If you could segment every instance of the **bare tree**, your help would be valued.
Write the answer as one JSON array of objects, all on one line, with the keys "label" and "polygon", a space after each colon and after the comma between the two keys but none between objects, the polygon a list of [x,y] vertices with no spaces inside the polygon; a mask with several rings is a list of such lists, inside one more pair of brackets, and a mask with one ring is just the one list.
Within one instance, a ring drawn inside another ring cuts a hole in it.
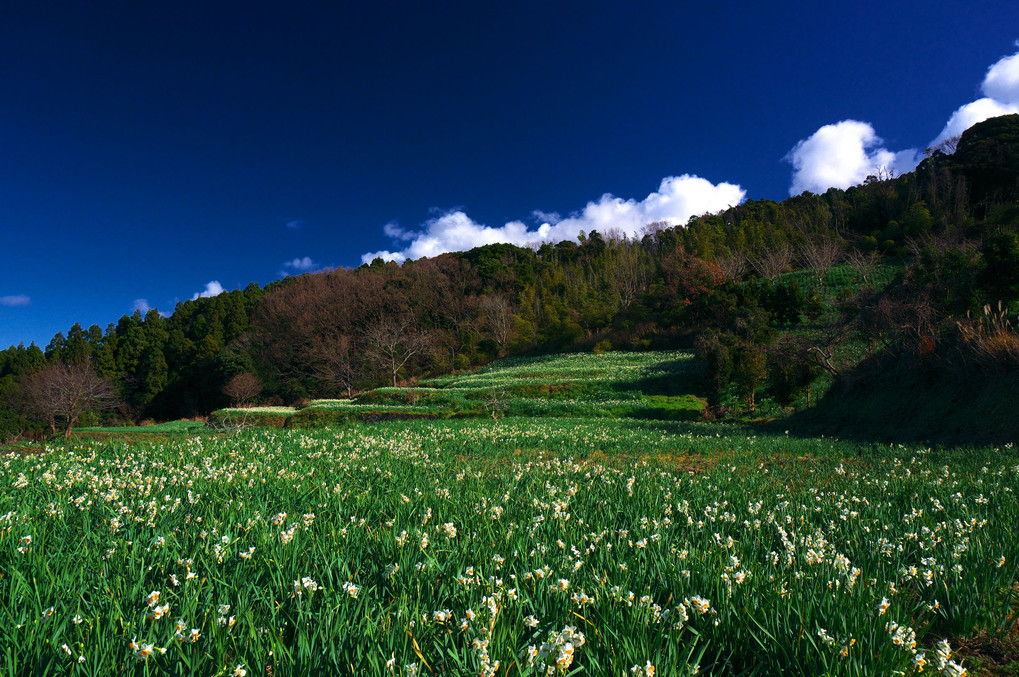
[{"label": "bare tree", "polygon": [[748,257],[744,251],[740,250],[734,250],[728,256],[719,258],[716,262],[723,274],[725,281],[736,281],[742,278],[748,267],[749,262]]},{"label": "bare tree", "polygon": [[433,283],[433,298],[429,304],[433,309],[433,315],[440,323],[440,330],[436,334],[436,340],[449,355],[451,374],[456,375],[457,358],[473,344],[477,336],[478,314],[478,299],[469,293],[469,282],[467,274],[462,267],[449,269]]},{"label": "bare tree", "polygon": [[845,247],[843,242],[832,237],[820,236],[807,239],[800,245],[800,255],[806,264],[812,271],[813,275],[820,285],[824,287],[824,279],[830,270],[842,260],[844,256]]},{"label": "bare tree", "polygon": [[363,362],[359,357],[358,347],[353,337],[345,334],[336,334],[332,336],[322,335],[310,346],[307,356],[313,372],[317,378],[339,385],[345,390],[348,399],[352,397],[353,390],[364,374]]},{"label": "bare tree", "polygon": [[609,280],[619,297],[621,308],[626,309],[639,298],[646,293],[650,284],[650,267],[647,260],[647,254],[637,241],[629,241],[624,236],[615,247],[616,262],[611,272]]},{"label": "bare tree", "polygon": [[235,406],[242,406],[248,401],[257,396],[263,390],[263,385],[259,378],[252,373],[244,372],[236,375],[227,382],[222,389],[222,392],[233,400]]},{"label": "bare tree", "polygon": [[956,150],[961,137],[960,135],[955,135],[944,140],[929,150],[935,151],[939,151],[947,155],[952,155]]},{"label": "bare tree", "polygon": [[73,427],[85,412],[112,408],[117,402],[113,387],[107,379],[100,377],[88,364],[75,364],[53,363],[28,376],[24,383],[25,401],[27,413],[42,419],[47,423],[55,436],[58,432],[58,425],[63,428],[64,438],[69,438]]},{"label": "bare tree", "polygon": [[513,308],[509,301],[501,295],[489,295],[481,298],[479,304],[482,314],[485,327],[493,339],[499,346],[501,355],[505,353],[513,334]]},{"label": "bare tree", "polygon": [[792,248],[786,242],[767,249],[766,249],[752,262],[752,266],[761,277],[769,278],[774,277],[787,271],[791,266],[794,256]]},{"label": "bare tree", "polygon": [[855,249],[848,252],[845,258],[848,264],[860,274],[865,284],[869,282],[868,278],[874,271],[877,267],[879,256],[876,252],[865,252]]},{"label": "bare tree", "polygon": [[398,374],[414,357],[424,353],[432,347],[432,337],[428,332],[419,326],[411,314],[400,317],[383,317],[370,324],[365,331],[366,355],[373,361],[388,371],[392,379],[393,388],[397,385]]}]

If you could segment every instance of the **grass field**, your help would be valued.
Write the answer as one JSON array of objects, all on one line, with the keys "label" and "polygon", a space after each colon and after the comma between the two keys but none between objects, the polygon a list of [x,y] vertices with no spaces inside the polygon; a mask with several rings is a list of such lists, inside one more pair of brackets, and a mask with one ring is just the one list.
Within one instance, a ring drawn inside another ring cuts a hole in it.
[{"label": "grass field", "polygon": [[206,427],[203,421],[188,421],[180,420],[140,426],[99,427],[81,427],[75,429],[75,433],[113,433],[117,434],[134,433],[161,434],[186,433],[193,434],[201,431]]},{"label": "grass field", "polygon": [[1016,648],[1019,460],[1012,446],[948,449],[864,444],[697,422],[703,402],[694,395],[696,367],[688,352],[581,354],[500,361],[480,371],[364,393],[355,400],[320,400],[303,409],[257,408],[220,412],[220,416],[276,426],[215,435],[193,422],[90,431],[74,441],[0,456],[0,675],[157,675],[768,675],[1019,675]]},{"label": "grass field", "polygon": [[330,426],[349,421],[371,421],[422,418],[426,419],[523,417],[592,417],[670,420],[698,420],[707,405],[696,393],[696,363],[689,351],[665,352],[615,352],[602,354],[578,353],[500,360],[474,372],[428,379],[412,387],[380,388],[359,394],[355,399],[315,400],[302,410],[280,407],[254,407],[242,409],[224,409],[214,413],[213,420],[223,422],[246,421],[268,426],[304,428]]},{"label": "grass field", "polygon": [[289,675],[293,674],[624,675],[752,674],[849,675],[957,674],[981,661],[946,654],[1015,623],[1016,564],[1019,560],[1019,463],[1012,448],[931,451],[921,448],[858,446],[830,439],[756,436],[730,426],[650,420],[519,418],[353,424],[329,431],[251,430],[231,436],[181,436],[166,441],[78,440],[28,456],[6,456],[0,495],[0,664],[3,674]]}]

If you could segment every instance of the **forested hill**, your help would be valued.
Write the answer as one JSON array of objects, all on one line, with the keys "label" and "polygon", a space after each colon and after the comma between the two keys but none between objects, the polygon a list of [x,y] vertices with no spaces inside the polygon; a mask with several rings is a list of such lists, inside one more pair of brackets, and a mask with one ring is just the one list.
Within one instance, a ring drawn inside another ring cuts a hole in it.
[{"label": "forested hill", "polygon": [[974,125],[951,147],[932,151],[914,172],[900,176],[873,176],[860,186],[776,201],[752,200],[721,213],[694,218],[683,228],[650,223],[638,239],[611,232],[583,234],[578,241],[523,248],[502,244],[395,265],[378,260],[356,269],[310,274],[178,304],[171,316],[135,313],[103,328],[74,326],[45,346],[11,347],[0,354],[0,441],[19,432],[42,431],[55,422],[38,407],[43,373],[51,365],[78,365],[110,381],[117,401],[100,416],[133,421],[199,416],[239,399],[287,403],[305,398],[335,396],[423,375],[468,368],[511,353],[696,347],[705,364],[705,393],[730,409],[753,409],[761,396],[794,407],[819,378],[838,383],[862,357],[962,371],[1016,369],[1019,359],[1013,312],[1019,297],[1019,114]]}]

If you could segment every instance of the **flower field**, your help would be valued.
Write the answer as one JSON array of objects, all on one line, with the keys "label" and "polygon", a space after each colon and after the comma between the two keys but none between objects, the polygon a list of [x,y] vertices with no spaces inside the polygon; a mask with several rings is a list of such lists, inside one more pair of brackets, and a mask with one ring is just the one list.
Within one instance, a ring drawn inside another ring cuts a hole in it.
[{"label": "flower field", "polygon": [[411,387],[384,387],[367,391],[352,399],[314,400],[301,410],[285,407],[256,407],[218,410],[212,419],[221,423],[245,421],[267,426],[305,428],[327,427],[352,421],[371,421],[401,419],[488,418],[505,416],[595,418],[633,417],[666,420],[699,420],[707,402],[691,394],[693,383],[691,373],[697,370],[693,353],[686,351],[575,353],[499,360],[474,372],[431,378]]},{"label": "flower field", "polygon": [[963,674],[968,664],[953,653],[960,638],[1011,629],[1016,619],[1016,564],[1019,560],[1019,462],[1013,449],[951,450],[856,445],[829,439],[758,436],[727,426],[636,419],[508,419],[351,424],[332,431],[250,430],[231,436],[182,437],[166,443],[80,440],[33,455],[0,456],[0,667],[3,675],[337,675],[775,675]]}]

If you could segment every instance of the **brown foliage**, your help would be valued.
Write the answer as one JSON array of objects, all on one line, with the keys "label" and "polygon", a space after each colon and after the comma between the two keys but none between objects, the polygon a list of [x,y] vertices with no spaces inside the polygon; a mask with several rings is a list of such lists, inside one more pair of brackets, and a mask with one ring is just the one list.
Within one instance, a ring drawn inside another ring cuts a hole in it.
[{"label": "brown foliage", "polygon": [[414,357],[425,353],[431,349],[433,344],[432,336],[418,324],[411,314],[405,313],[400,315],[388,315],[375,319],[365,330],[364,335],[366,356],[391,376],[393,387],[396,387],[399,373]]},{"label": "brown foliage", "polygon": [[236,375],[229,380],[222,390],[224,394],[231,398],[236,405],[240,406],[257,396],[262,391],[263,385],[255,374],[244,372]]},{"label": "brown foliage", "polygon": [[54,435],[58,433],[58,424],[62,427],[64,437],[68,438],[76,422],[85,412],[112,408],[117,402],[113,387],[108,380],[99,376],[86,364],[76,364],[52,363],[28,376],[23,383],[26,413],[45,420]]}]

